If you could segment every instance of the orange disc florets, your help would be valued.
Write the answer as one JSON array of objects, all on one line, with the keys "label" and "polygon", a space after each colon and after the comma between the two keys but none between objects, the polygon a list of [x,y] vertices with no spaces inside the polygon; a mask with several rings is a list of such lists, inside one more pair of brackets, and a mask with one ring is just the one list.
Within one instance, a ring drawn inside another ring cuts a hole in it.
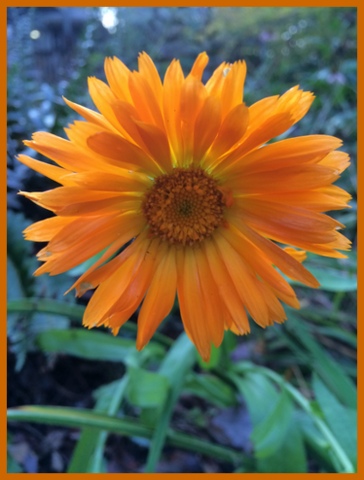
[{"label": "orange disc florets", "polygon": [[218,188],[217,182],[201,168],[175,168],[172,173],[162,175],[156,178],[153,187],[146,193],[143,204],[143,212],[147,220],[152,235],[157,236],[173,244],[192,245],[210,236],[213,232],[222,222],[225,203],[223,192]]}]

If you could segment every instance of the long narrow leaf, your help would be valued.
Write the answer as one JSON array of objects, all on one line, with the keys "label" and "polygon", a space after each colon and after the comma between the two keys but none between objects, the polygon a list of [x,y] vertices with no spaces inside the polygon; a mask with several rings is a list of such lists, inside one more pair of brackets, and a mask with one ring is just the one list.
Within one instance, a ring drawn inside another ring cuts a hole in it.
[{"label": "long narrow leaf", "polygon": [[[37,337],[37,342],[41,349],[46,352],[67,354],[87,359],[98,360],[117,361],[115,362],[125,361],[136,352],[134,340],[119,337],[115,337],[106,333],[75,328],[66,330],[51,330],[43,332]],[[163,355],[165,349],[160,345],[152,342],[143,350],[143,355],[151,355],[159,357]]]},{"label": "long narrow leaf", "polygon": [[[88,427],[83,429],[79,440],[73,453],[71,461],[67,473],[102,473],[103,453],[108,434],[108,431],[100,431],[96,433],[93,428]],[[127,374],[123,378],[107,386],[108,388],[103,387],[103,395],[100,394],[95,406],[94,411],[112,416],[116,415],[122,399],[124,395],[128,381]]]},{"label": "long narrow leaf", "polygon": [[[16,421],[35,422],[37,423],[55,425],[79,429],[89,427],[95,430],[106,430],[110,432],[133,437],[148,438],[152,438],[154,430],[141,424],[137,421],[133,419],[117,418],[82,409],[78,409],[67,407],[25,406],[8,410],[8,421]],[[220,446],[204,441],[197,439],[192,436],[168,429],[166,438],[169,445],[209,456],[217,459],[235,464],[239,464],[243,460],[241,453],[229,448]]]},{"label": "long narrow leaf", "polygon": [[196,360],[196,352],[195,348],[188,338],[186,334],[182,334],[175,343],[164,358],[159,371],[161,375],[168,379],[170,385],[170,389],[161,410],[160,416],[156,425],[148,455],[145,472],[154,472],[162,451],[166,439],[168,434],[168,430],[171,417],[175,405],[183,388],[186,376],[191,369]]},{"label": "long narrow leaf", "polygon": [[316,374],[314,374],[313,381],[313,387],[316,398],[324,415],[324,417],[332,431],[335,435],[344,450],[355,466],[357,462],[357,428],[356,411],[342,405],[319,378]]}]

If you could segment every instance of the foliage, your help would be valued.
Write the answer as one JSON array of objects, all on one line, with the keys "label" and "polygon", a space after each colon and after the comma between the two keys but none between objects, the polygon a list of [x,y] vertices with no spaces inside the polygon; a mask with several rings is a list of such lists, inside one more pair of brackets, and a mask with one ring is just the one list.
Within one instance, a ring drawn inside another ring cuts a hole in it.
[{"label": "foliage", "polygon": [[[70,355],[76,368],[78,361],[85,360],[103,365],[110,361],[115,367],[115,377],[105,376],[100,387],[93,389],[93,408],[9,405],[10,431],[15,431],[14,421],[77,428],[80,432],[67,468],[69,473],[107,471],[106,446],[112,432],[127,437],[148,450],[144,471],[157,471],[165,453],[165,446],[190,451],[218,462],[217,471],[276,473],[306,472],[315,473],[352,472],[356,470],[356,326],[355,322],[356,272],[356,10],[352,8],[120,8],[106,7],[114,13],[115,24],[107,29],[100,23],[100,8],[79,9],[85,18],[66,56],[59,58],[60,69],[52,71],[52,82],[43,75],[51,73],[28,33],[37,27],[43,32],[38,8],[9,8],[8,87],[8,332],[10,354],[16,356],[17,375],[21,377],[29,352],[38,352],[47,364]],[[107,55],[120,57],[129,67],[136,67],[137,53],[145,49],[154,59],[162,73],[173,57],[180,58],[186,70],[197,53],[205,49],[210,57],[209,74],[221,61],[247,60],[248,73],[245,95],[247,105],[265,96],[280,94],[297,84],[315,93],[316,99],[310,112],[294,129],[294,134],[323,133],[340,137],[352,159],[352,166],[340,180],[342,186],[353,195],[352,210],[334,214],[347,227],[346,234],[353,242],[354,249],[345,260],[308,257],[306,265],[319,279],[322,288],[315,292],[296,285],[303,307],[298,312],[287,308],[288,322],[263,331],[255,326],[249,338],[237,338],[227,333],[220,349],[215,350],[209,363],[202,362],[184,334],[173,340],[180,333],[176,308],[147,347],[139,354],[135,349],[135,321],[128,322],[117,337],[100,331],[86,331],[80,327],[84,304],[62,294],[86,266],[81,264],[75,271],[56,277],[34,277],[36,247],[23,240],[21,232],[29,223],[44,218],[44,212],[16,196],[18,190],[43,190],[52,186],[13,159],[19,153],[35,155],[21,143],[36,130],[46,130],[62,136],[62,128],[75,119],[74,113],[64,106],[61,95],[92,108],[87,92],[87,75],[103,76],[103,59]],[[226,443],[214,440],[212,424],[219,413],[242,411],[247,419],[242,426],[241,439],[228,440],[232,424],[224,423]],[[9,436],[9,473],[27,469],[13,457],[15,437]],[[185,398],[195,405],[191,411],[184,406]]]}]

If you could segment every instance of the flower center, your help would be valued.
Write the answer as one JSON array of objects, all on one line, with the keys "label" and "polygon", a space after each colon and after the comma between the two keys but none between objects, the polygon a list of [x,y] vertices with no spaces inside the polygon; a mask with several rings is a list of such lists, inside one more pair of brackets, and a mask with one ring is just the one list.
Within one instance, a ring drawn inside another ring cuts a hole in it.
[{"label": "flower center", "polygon": [[222,222],[225,204],[223,192],[219,189],[215,180],[200,168],[175,168],[172,173],[162,175],[156,178],[153,186],[145,195],[142,208],[150,229],[151,235],[160,237],[172,244],[192,245],[210,236],[213,232]]}]

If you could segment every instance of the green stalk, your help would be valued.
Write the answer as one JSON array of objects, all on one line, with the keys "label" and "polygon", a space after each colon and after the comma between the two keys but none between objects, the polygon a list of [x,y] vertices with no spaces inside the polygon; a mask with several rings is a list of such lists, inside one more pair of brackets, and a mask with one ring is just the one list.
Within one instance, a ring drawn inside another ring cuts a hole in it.
[{"label": "green stalk", "polygon": [[[16,421],[31,422],[54,425],[79,429],[87,427],[94,428],[97,430],[107,430],[113,433],[134,437],[140,437],[149,439],[153,437],[153,429],[143,425],[131,418],[124,418],[112,417],[83,409],[78,409],[67,407],[24,406],[17,408],[8,409],[8,421]],[[237,451],[202,440],[197,439],[187,434],[181,433],[168,429],[166,441],[169,445],[202,454],[216,459],[234,464],[239,464],[242,460],[242,455]]]},{"label": "green stalk", "polygon": [[59,315],[69,317],[69,318],[81,321],[84,313],[85,307],[78,305],[70,304],[61,301],[49,299],[27,298],[19,298],[21,299],[11,300],[8,302],[7,309],[8,313],[31,313],[38,312]]},{"label": "green stalk", "polygon": [[159,373],[168,379],[170,387],[168,394],[163,406],[154,431],[149,451],[145,468],[146,473],[154,473],[162,452],[164,444],[168,437],[169,426],[173,411],[181,393],[185,382],[186,375],[191,371],[196,360],[196,351],[194,346],[189,340],[184,332],[176,341],[163,360],[159,370]]},{"label": "green stalk", "polygon": [[[22,298],[14,300],[9,300],[7,307],[7,313],[27,313],[31,314],[37,312],[57,315],[64,316],[77,321],[82,322],[83,315],[85,310],[85,306],[70,304],[57,300],[50,299],[28,298]],[[155,332],[153,339],[166,346],[170,346],[173,344],[173,340],[162,334]],[[123,329],[136,332],[137,328],[136,323],[128,322],[123,325]]]}]

